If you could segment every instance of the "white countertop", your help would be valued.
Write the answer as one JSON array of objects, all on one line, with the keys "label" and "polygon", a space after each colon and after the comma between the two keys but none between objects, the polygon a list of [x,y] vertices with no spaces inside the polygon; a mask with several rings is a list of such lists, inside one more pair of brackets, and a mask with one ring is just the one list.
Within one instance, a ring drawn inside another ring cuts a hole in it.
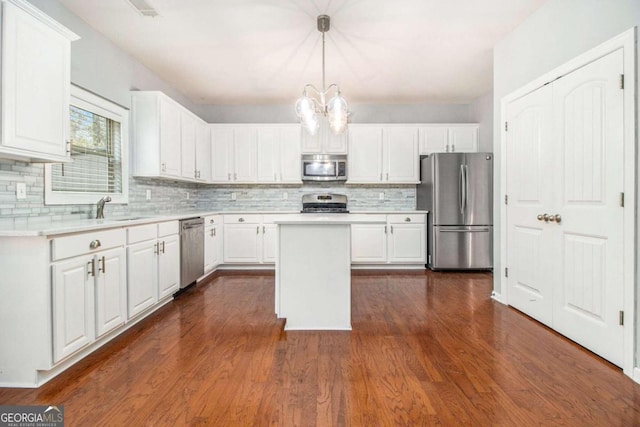
[{"label": "white countertop", "polygon": [[381,223],[385,221],[370,217],[366,219],[365,215],[415,214],[425,214],[429,211],[404,211],[352,211],[348,214],[302,214],[298,211],[204,211],[186,212],[179,214],[175,214],[151,216],[147,214],[133,215],[122,218],[91,219],[57,220],[51,220],[46,217],[31,217],[12,224],[0,223],[0,237],[26,237],[49,236],[113,228],[120,228],[157,222],[170,221],[202,216],[215,215],[245,214],[272,215],[284,215],[276,219],[275,223],[312,223],[317,224],[322,223],[343,224],[364,223]]}]

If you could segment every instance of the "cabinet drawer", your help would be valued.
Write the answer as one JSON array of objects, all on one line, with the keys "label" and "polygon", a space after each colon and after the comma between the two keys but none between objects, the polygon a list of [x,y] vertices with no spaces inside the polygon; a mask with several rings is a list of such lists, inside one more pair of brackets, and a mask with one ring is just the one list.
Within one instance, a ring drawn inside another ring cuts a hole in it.
[{"label": "cabinet drawer", "polygon": [[387,215],[387,219],[389,223],[416,223],[421,224],[425,223],[426,215],[424,214],[394,214],[392,215]]},{"label": "cabinet drawer", "polygon": [[126,240],[125,229],[110,230],[98,231],[56,238],[52,239],[51,245],[52,251],[52,261],[54,261],[90,253],[119,246],[124,246]]},{"label": "cabinet drawer", "polygon": [[157,236],[162,237],[170,235],[174,235],[179,233],[179,221],[169,221],[167,222],[162,222],[157,224]]},{"label": "cabinet drawer", "polygon": [[152,224],[148,224],[127,228],[127,243],[131,244],[147,240],[156,239],[158,234],[158,228],[156,223]]},{"label": "cabinet drawer", "polygon": [[243,215],[233,214],[224,214],[224,224],[249,223],[254,223],[258,224],[262,222],[262,215],[250,214]]},{"label": "cabinet drawer", "polygon": [[222,216],[220,215],[211,215],[209,216],[205,216],[204,219],[204,226],[206,227],[215,225],[222,224]]}]

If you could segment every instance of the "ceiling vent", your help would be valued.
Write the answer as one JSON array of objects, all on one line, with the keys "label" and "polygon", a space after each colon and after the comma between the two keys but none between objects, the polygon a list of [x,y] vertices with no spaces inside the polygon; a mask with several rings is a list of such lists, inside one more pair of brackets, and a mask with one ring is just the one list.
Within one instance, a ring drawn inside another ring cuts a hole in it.
[{"label": "ceiling vent", "polygon": [[144,16],[151,17],[155,17],[159,15],[159,14],[147,1],[143,0],[125,0],[130,4],[140,13]]}]

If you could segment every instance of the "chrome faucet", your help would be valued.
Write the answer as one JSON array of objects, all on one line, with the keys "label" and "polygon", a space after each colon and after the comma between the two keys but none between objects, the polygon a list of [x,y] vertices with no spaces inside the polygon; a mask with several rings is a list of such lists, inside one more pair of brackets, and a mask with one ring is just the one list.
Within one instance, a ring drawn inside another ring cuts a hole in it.
[{"label": "chrome faucet", "polygon": [[96,219],[104,219],[104,206],[106,202],[110,202],[112,200],[110,196],[106,196],[102,198],[97,202],[97,210]]}]

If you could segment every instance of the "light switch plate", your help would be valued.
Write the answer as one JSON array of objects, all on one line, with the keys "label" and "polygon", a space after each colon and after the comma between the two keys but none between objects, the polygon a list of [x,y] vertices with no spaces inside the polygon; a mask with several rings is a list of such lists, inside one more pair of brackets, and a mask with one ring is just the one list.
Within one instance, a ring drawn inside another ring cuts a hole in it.
[{"label": "light switch plate", "polygon": [[238,198],[237,197],[236,192],[232,192],[231,195],[231,200],[234,201]]},{"label": "light switch plate", "polygon": [[26,199],[26,184],[24,183],[17,183],[16,186],[16,198],[19,199]]}]

